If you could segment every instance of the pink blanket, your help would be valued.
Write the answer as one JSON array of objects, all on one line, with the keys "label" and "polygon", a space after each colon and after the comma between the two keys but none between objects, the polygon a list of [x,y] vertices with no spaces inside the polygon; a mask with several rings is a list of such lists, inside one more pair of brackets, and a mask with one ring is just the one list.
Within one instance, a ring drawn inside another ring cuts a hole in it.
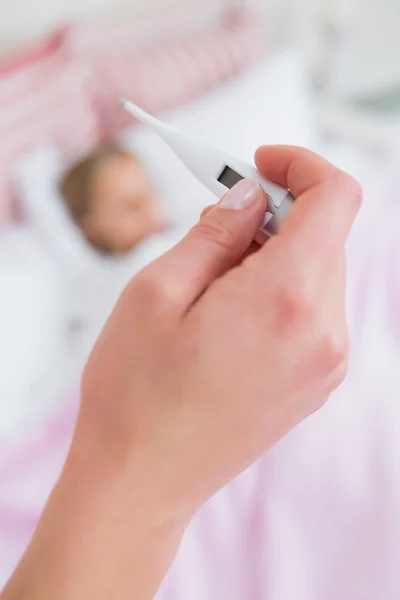
[{"label": "pink blanket", "polygon": [[[352,344],[349,376],[325,408],[301,425],[256,464],[221,491],[199,512],[185,535],[178,557],[159,593],[158,600],[322,600],[397,600],[400,592],[400,470],[397,465],[400,454],[400,371],[399,366],[400,328],[400,239],[398,233],[399,210],[394,204],[386,213],[380,186],[371,190],[348,244],[349,273],[348,310]],[[0,585],[6,580],[28,541],[47,496],[59,473],[71,438],[77,402],[71,402],[30,441],[0,456]],[[377,221],[376,209],[381,201],[382,215]]]}]

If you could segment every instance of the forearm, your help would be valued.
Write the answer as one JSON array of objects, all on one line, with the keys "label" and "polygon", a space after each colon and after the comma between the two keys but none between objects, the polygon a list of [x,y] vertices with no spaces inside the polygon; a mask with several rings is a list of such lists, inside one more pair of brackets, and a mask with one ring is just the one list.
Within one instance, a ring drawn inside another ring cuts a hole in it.
[{"label": "forearm", "polygon": [[121,598],[134,598],[138,600],[149,600],[153,598],[175,556],[185,525],[182,520],[172,513],[168,514],[143,501],[145,496],[139,488],[143,483],[139,480],[135,481],[125,473],[111,470],[102,473],[88,472],[73,463],[68,463],[50,498],[30,545],[13,576],[3,592],[1,600],[76,600]]}]

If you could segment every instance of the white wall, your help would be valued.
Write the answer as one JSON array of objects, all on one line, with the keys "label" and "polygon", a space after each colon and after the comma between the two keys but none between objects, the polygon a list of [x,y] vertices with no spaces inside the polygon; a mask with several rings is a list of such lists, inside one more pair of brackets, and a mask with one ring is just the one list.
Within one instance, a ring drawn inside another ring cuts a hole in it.
[{"label": "white wall", "polygon": [[[377,90],[400,85],[400,0],[271,0],[280,22],[280,28],[285,38],[285,44],[293,45],[300,49],[311,67],[332,68],[329,76],[331,90],[344,95],[354,93],[367,93]],[[336,40],[327,40],[324,36],[323,21],[336,25],[339,35]]]},{"label": "white wall", "polygon": [[348,25],[348,30],[338,58],[335,86],[339,92],[350,94],[368,93],[400,85],[400,0],[356,0],[352,17]]}]

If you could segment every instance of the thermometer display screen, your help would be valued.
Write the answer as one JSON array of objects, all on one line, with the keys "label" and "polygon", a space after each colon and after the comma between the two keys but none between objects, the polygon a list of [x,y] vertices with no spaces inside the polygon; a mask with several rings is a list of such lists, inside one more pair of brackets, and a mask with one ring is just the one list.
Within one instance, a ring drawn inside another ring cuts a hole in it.
[{"label": "thermometer display screen", "polygon": [[217,180],[230,190],[236,183],[245,178],[228,166],[226,166],[223,170]]}]

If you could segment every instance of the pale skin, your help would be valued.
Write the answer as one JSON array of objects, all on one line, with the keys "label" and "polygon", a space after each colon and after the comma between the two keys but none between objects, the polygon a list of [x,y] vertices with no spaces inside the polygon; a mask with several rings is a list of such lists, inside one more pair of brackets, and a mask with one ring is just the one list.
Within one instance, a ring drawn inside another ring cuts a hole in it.
[{"label": "pale skin", "polygon": [[86,238],[97,247],[111,254],[123,254],[131,250],[148,236],[161,230],[165,226],[161,208],[156,191],[147,172],[141,164],[129,156],[112,156],[103,160],[92,175],[90,193],[90,210],[80,219],[78,224]]},{"label": "pale skin", "polygon": [[141,272],[128,285],[103,331],[88,362],[82,381],[82,401],[73,442],[63,471],[47,505],[27,552],[3,593],[2,600],[152,599],[172,562],[190,518],[210,496],[259,457],[302,420],[321,407],[346,375],[348,344],[345,310],[345,242],[361,204],[361,187],[350,177],[310,151],[291,147],[261,147],[256,154],[257,168],[268,178],[290,188],[297,200],[279,234],[255,251],[254,239],[265,209],[265,196],[259,187],[251,203],[239,211],[219,204],[205,211],[198,223],[176,247]]}]

